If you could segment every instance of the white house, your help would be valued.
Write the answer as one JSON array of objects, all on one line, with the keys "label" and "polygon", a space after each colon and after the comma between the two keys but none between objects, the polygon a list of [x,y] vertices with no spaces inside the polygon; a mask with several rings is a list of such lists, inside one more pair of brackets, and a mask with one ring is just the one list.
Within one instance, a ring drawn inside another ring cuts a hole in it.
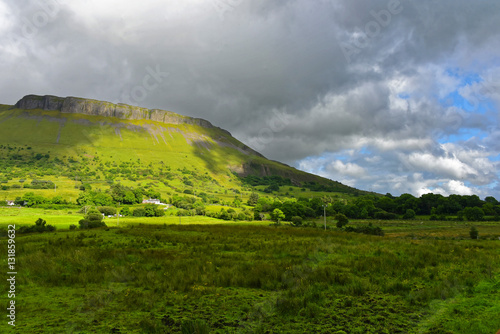
[{"label": "white house", "polygon": [[151,198],[147,200],[143,200],[142,203],[145,204],[149,204],[164,205],[168,205],[166,204],[161,202],[160,200],[156,199],[151,199]]}]

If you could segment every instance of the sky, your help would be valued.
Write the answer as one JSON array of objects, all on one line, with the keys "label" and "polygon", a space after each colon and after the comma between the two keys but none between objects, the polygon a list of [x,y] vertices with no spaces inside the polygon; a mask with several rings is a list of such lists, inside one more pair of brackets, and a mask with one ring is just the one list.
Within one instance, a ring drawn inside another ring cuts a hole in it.
[{"label": "sky", "polygon": [[365,190],[396,195],[408,193],[418,196],[428,193],[493,196],[500,200],[499,170],[500,152],[499,106],[500,101],[500,2],[496,0],[471,1],[467,0],[279,0],[184,0],[127,2],[115,0],[0,0],[0,104],[15,104],[23,95],[32,94],[83,97],[173,111],[185,115],[203,118],[229,131],[237,138],[271,159]]}]

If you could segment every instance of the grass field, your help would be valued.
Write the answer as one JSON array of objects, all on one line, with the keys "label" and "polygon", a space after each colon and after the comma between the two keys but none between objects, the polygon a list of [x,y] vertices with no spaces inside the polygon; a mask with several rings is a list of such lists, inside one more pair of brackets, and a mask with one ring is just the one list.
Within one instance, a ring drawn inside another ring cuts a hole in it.
[{"label": "grass field", "polygon": [[[16,333],[188,333],[195,329],[200,333],[457,333],[471,334],[494,333],[500,328],[500,224],[488,223],[478,225],[481,240],[469,240],[467,225],[453,226],[451,222],[403,221],[385,223],[386,236],[379,237],[312,228],[272,227],[264,223],[225,223],[209,218],[183,217],[179,226],[177,216],[153,219],[121,219],[119,228],[107,221],[109,228],[86,231],[67,231],[62,222],[56,232],[16,236]],[[0,252],[7,254],[6,238],[1,237]],[[2,334],[10,327],[5,319],[0,325]],[[0,301],[5,307],[8,302],[6,293],[2,293]],[[65,216],[47,212],[50,217]],[[4,279],[1,289],[8,290]],[[20,213],[16,219],[30,216]]]}]

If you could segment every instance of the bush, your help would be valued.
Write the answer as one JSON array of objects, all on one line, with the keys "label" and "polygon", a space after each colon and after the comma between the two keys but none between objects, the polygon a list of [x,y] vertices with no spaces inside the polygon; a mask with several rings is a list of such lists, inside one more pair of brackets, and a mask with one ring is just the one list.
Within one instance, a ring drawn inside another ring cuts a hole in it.
[{"label": "bush", "polygon": [[302,217],[298,216],[293,216],[295,217],[292,217],[291,221],[293,226],[297,227],[302,226],[303,221]]},{"label": "bush", "polygon": [[377,211],[379,212],[375,212],[374,217],[375,219],[386,220],[393,220],[398,218],[399,217],[395,214],[390,212],[382,211]]},{"label": "bush", "polygon": [[[31,182],[31,188],[34,189],[53,189],[55,188],[55,184],[51,181],[41,180],[36,180],[36,179]],[[24,187],[27,188],[25,183]]]},{"label": "bush", "polygon": [[319,226],[314,222],[307,222],[303,224],[303,227],[307,227],[316,228]]},{"label": "bush", "polygon": [[365,225],[357,227],[349,226],[344,229],[348,232],[353,232],[371,235],[385,236],[383,230],[379,227],[373,226],[372,223],[367,224],[369,225]]},{"label": "bush", "polygon": [[98,211],[102,213],[106,216],[112,216],[116,214],[117,212],[116,208],[108,206],[100,206],[102,207],[98,207]]},{"label": "bush", "polygon": [[163,209],[157,205],[153,204],[147,204],[144,209],[146,218],[147,217],[160,217],[165,215],[165,213]]},{"label": "bush", "polygon": [[46,221],[41,218],[39,218],[35,223],[35,225],[27,226],[23,226],[19,229],[19,233],[25,233],[38,232],[38,233],[55,231],[56,227],[52,225],[46,225]]},{"label": "bush", "polygon": [[416,215],[415,211],[411,209],[407,209],[405,214],[403,215],[403,219],[410,220],[415,218],[416,216]]},{"label": "bush", "polygon": [[477,228],[475,226],[471,226],[469,233],[471,239],[478,239],[479,234]]},{"label": "bush", "polygon": [[247,204],[250,206],[254,206],[258,203],[259,197],[259,195],[257,193],[253,192],[249,197]]},{"label": "bush", "polygon": [[347,217],[343,214],[337,214],[335,217],[335,218],[337,221],[336,225],[338,229],[339,228],[342,228],[349,223],[349,221]]},{"label": "bush", "polygon": [[133,210],[133,214],[131,214],[135,217],[145,217],[146,215],[146,210],[143,208],[137,208]]},{"label": "bush", "polygon": [[468,207],[463,210],[463,214],[467,219],[469,221],[479,221],[483,220],[485,214],[483,210],[481,208],[477,207]]},{"label": "bush", "polygon": [[130,207],[124,207],[120,210],[119,214],[125,216],[131,216],[132,214],[129,208]]},{"label": "bush", "polygon": [[70,231],[71,230],[74,230],[78,227],[76,225],[72,224],[69,226]]},{"label": "bush", "polygon": [[83,219],[79,221],[80,229],[88,229],[100,227],[107,227],[107,225],[103,222],[103,218],[101,213],[97,210],[93,209],[91,209],[87,214],[84,219]]}]

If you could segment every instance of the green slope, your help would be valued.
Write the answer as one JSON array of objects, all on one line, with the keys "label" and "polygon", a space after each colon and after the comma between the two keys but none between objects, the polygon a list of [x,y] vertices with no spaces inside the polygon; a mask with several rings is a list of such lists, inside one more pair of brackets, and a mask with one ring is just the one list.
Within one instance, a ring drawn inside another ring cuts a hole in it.
[{"label": "green slope", "polygon": [[[94,183],[97,187],[111,180],[129,184],[151,181],[157,187],[164,186],[180,192],[186,189],[221,193],[224,189],[241,189],[242,184],[237,175],[244,176],[250,175],[267,176],[276,175],[292,179],[293,184],[300,185],[304,182],[315,182],[327,185],[334,185],[342,191],[348,193],[357,190],[326,179],[300,171],[275,161],[270,161],[231,136],[229,132],[213,126],[207,121],[187,117],[168,112],[127,106],[127,114],[115,112],[124,106],[99,101],[72,98],[69,107],[60,105],[66,99],[51,97],[27,96],[14,106],[0,104],[0,151],[2,158],[1,180],[12,185],[19,181],[37,179],[57,180],[61,191],[67,189],[65,196],[76,196],[78,182]],[[48,98],[59,103],[55,106],[46,102]],[[57,107],[61,110],[45,110]],[[139,109],[140,113],[136,113],[134,108]]]}]

